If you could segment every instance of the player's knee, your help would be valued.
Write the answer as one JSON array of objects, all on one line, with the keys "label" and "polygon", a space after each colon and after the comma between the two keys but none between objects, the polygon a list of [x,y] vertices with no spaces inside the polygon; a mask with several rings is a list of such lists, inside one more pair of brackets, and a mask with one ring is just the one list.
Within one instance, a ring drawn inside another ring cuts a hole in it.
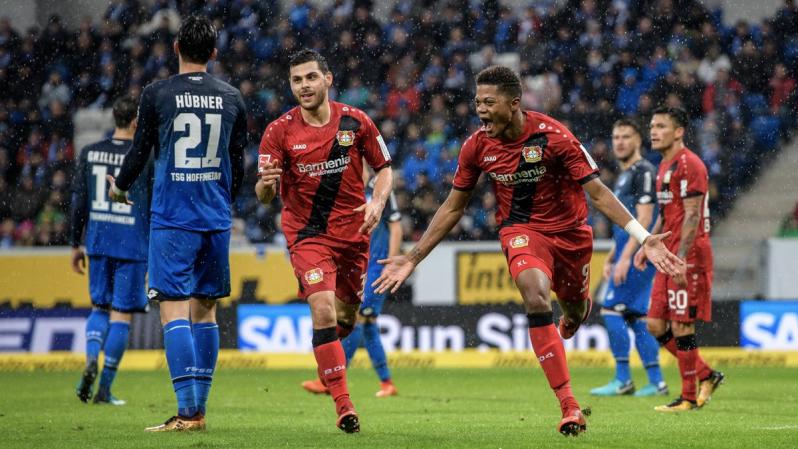
[{"label": "player's knee", "polygon": [[110,314],[110,320],[119,322],[120,321],[130,323],[132,320],[132,314],[130,313],[120,312],[121,311],[112,310]]},{"label": "player's knee", "polygon": [[544,312],[552,309],[548,295],[542,291],[535,289],[531,289],[523,295],[525,307],[528,313]]},{"label": "player's knee", "polygon": [[647,320],[646,325],[647,331],[655,337],[655,338],[664,335],[666,331],[665,324],[657,320]]}]

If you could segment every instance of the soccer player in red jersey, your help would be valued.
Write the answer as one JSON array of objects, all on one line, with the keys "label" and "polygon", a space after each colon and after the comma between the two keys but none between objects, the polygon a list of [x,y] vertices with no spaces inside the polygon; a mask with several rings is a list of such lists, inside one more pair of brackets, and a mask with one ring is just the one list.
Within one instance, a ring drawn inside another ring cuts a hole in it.
[{"label": "soccer player in red jersey", "polygon": [[[684,146],[683,140],[688,120],[686,112],[677,108],[662,107],[654,110],[650,124],[651,148],[664,156],[657,171],[656,186],[660,213],[652,232],[666,231],[672,234],[666,247],[686,261],[686,271],[670,278],[660,273],[655,274],[647,323],[649,330],[669,352],[677,358],[682,382],[682,395],[669,404],[656,407],[656,411],[671,412],[686,411],[705,405],[714,391],[724,380],[724,374],[711,369],[699,355],[695,334],[695,320],[711,321],[711,294],[713,258],[709,235],[710,227],[708,200],[708,174],[705,165],[697,155]],[[645,254],[637,253],[634,265],[640,269],[645,266]],[[696,376],[700,381],[699,392],[696,388]]]},{"label": "soccer player in red jersey", "polygon": [[[375,283],[378,292],[396,289],[462,217],[481,172],[486,172],[490,178],[499,204],[497,215],[501,245],[512,276],[522,296],[529,321],[529,334],[533,348],[549,383],[560,403],[562,415],[558,431],[565,435],[577,435],[586,429],[585,419],[573,394],[562,339],[572,337],[590,312],[589,272],[593,243],[591,227],[587,224],[587,207],[584,191],[588,192],[598,209],[626,230],[642,244],[646,253],[658,269],[673,275],[683,270],[682,262],[666,249],[662,241],[667,235],[651,235],[642,227],[598,178],[598,169],[592,158],[576,138],[560,123],[546,115],[521,109],[521,83],[517,75],[509,68],[493,65],[479,73],[476,79],[476,109],[483,126],[463,143],[452,191],[433,218],[426,232],[407,256],[395,256],[382,261],[387,265]],[[554,325],[549,290],[554,290],[563,311],[558,330]]]},{"label": "soccer player in red jersey", "polygon": [[[319,377],[327,387],[336,405],[338,427],[348,433],[360,431],[359,418],[350,399],[346,379],[346,359],[340,340],[352,331],[361,299],[369,249],[369,234],[378,223],[392,188],[392,175],[390,155],[374,123],[360,110],[328,99],[328,89],[332,86],[333,77],[325,58],[315,51],[304,49],[293,55],[289,63],[291,89],[299,105],[268,125],[263,135],[259,151],[259,180],[256,185],[256,194],[263,204],[270,203],[279,190],[283,203],[282,224],[295,274],[299,282],[299,294],[310,304],[313,326],[313,344]],[[363,159],[377,172],[371,201],[366,202],[363,175]]]}]

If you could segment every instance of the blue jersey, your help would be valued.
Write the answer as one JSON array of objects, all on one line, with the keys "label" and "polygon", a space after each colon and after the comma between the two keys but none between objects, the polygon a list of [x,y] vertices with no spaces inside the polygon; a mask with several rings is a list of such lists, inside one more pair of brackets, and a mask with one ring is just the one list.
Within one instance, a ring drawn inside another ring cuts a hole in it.
[{"label": "blue jersey", "polygon": [[383,267],[377,263],[377,260],[388,258],[390,239],[390,234],[389,223],[395,222],[401,220],[401,213],[398,211],[396,201],[393,193],[391,193],[383,211],[382,216],[378,224],[372,233],[370,238],[369,265]]},{"label": "blue jersey", "polygon": [[[614,186],[614,194],[634,217],[637,205],[653,204],[655,197],[655,190],[656,168],[645,159],[641,159],[619,175]],[[615,243],[615,256],[612,262],[616,262],[628,240],[629,234],[620,226],[613,224],[613,239]],[[657,218],[657,209],[655,206],[649,232]]]},{"label": "blue jersey", "polygon": [[131,148],[116,182],[118,188],[127,191],[143,167],[143,161],[155,147],[155,162],[151,220],[153,228],[175,228],[198,232],[229,230],[232,224],[231,202],[243,176],[243,152],[247,144],[245,104],[239,90],[203,72],[176,75],[166,80],[155,82],[144,89],[140,100],[137,131]]},{"label": "blue jersey", "polygon": [[129,197],[133,205],[111,202],[107,196],[108,184],[106,175],[115,176],[119,171],[126,153],[132,143],[128,140],[107,139],[86,147],[81,151],[73,181],[73,195],[71,207],[71,237],[73,247],[80,246],[85,229],[86,253],[91,256],[104,256],[134,261],[146,261],[148,249],[150,193],[150,175],[139,178],[130,188]]}]

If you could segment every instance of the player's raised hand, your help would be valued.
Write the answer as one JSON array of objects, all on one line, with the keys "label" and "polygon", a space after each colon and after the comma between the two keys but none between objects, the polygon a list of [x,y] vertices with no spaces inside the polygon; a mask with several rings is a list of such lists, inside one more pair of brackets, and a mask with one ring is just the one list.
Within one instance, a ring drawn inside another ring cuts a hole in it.
[{"label": "player's raised hand", "polygon": [[413,271],[415,266],[407,256],[401,255],[389,257],[389,258],[377,261],[384,266],[380,276],[372,283],[372,287],[375,287],[375,292],[381,294],[389,291],[394,294],[402,284],[410,275]]},{"label": "player's raised hand", "polygon": [[74,272],[81,275],[85,275],[86,263],[86,257],[85,253],[83,249],[78,247],[79,248],[73,248],[71,258],[71,265]]},{"label": "player's raised hand", "polygon": [[617,262],[614,268],[613,277],[613,281],[615,285],[623,285],[626,281],[628,272],[631,264],[631,260],[627,257],[621,257]]},{"label": "player's raised hand", "polygon": [[372,200],[354,209],[354,212],[365,212],[364,221],[359,230],[360,233],[370,234],[375,229],[378,224],[384,208],[384,203]]},{"label": "player's raised hand", "polygon": [[282,169],[272,162],[271,161],[259,163],[257,175],[259,179],[258,182],[263,184],[266,187],[274,187],[278,181],[280,176],[282,173]]},{"label": "player's raised hand", "polygon": [[[686,263],[668,250],[664,245],[663,241],[671,236],[671,231],[663,234],[657,234],[649,236],[646,240],[642,248],[645,253],[645,257],[650,260],[657,270],[670,276],[676,276],[680,274],[684,274],[686,270]],[[637,255],[634,261],[637,262]]]},{"label": "player's raised hand", "polygon": [[110,200],[116,202],[130,205],[134,204],[128,198],[127,192],[118,189],[115,184],[115,179],[112,175],[107,175],[106,178],[109,183],[109,190],[108,194]]}]

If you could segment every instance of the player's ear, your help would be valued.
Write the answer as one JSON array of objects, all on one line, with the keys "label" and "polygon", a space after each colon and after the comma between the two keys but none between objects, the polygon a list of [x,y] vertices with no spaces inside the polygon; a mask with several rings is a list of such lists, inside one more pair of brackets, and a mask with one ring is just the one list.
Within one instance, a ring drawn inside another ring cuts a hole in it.
[{"label": "player's ear", "polygon": [[683,139],[685,132],[685,128],[681,126],[677,127],[676,127],[674,136],[675,136],[676,139]]},{"label": "player's ear", "polygon": [[131,122],[129,126],[130,129],[134,131],[137,129],[137,118],[134,118]]},{"label": "player's ear", "polygon": [[519,97],[514,97],[511,101],[510,106],[511,104],[511,110],[514,112],[520,109],[521,105],[521,98]]},{"label": "player's ear", "polygon": [[173,43],[173,50],[176,55],[180,56],[179,46],[177,41],[176,39]]},{"label": "player's ear", "polygon": [[215,61],[218,55],[218,50],[215,48],[214,48],[210,56],[208,61]]},{"label": "player's ear", "polygon": [[324,74],[324,77],[328,88],[332,86],[333,80],[333,76],[332,71],[328,71],[328,72]]}]

